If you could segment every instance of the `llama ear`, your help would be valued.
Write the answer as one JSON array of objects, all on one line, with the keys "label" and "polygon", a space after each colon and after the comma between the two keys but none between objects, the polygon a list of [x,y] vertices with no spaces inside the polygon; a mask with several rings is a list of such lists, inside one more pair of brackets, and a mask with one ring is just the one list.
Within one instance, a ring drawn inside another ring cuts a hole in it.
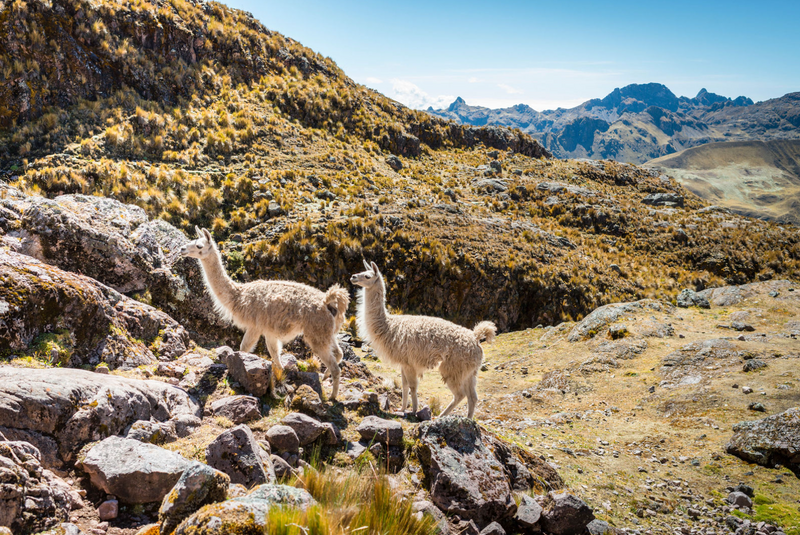
[{"label": "llama ear", "polygon": [[367,263],[365,259],[362,259],[363,263],[365,267],[368,271],[372,269],[369,263]]},{"label": "llama ear", "polygon": [[380,273],[378,267],[375,262],[371,262],[371,268],[375,274],[379,274]]},{"label": "llama ear", "polygon": [[206,229],[202,229],[202,232],[205,237],[210,244],[212,242],[212,238],[208,230]]},{"label": "llama ear", "polygon": [[203,233],[199,226],[195,226],[195,228],[196,234],[198,238],[202,238],[203,237]]}]

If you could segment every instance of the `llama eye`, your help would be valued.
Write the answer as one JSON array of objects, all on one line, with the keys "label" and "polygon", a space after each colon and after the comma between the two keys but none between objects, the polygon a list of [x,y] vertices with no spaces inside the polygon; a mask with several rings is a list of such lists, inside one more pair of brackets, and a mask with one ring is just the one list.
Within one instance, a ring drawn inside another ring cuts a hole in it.
[{"label": "llama eye", "polygon": [[202,249],[203,246],[200,244],[198,244],[196,245],[198,249]]}]

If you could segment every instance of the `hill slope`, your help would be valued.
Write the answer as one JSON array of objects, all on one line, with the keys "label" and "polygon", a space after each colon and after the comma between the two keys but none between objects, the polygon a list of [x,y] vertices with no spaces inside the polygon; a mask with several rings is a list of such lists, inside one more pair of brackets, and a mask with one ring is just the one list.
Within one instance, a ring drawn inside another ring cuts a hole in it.
[{"label": "hill slope", "polygon": [[640,163],[687,148],[715,141],[738,141],[780,139],[795,139],[800,137],[800,92],[755,104],[747,97],[732,99],[702,90],[694,98],[678,97],[662,84],[650,83],[630,85],[614,91],[602,99],[592,99],[574,108],[538,112],[525,105],[496,110],[468,105],[460,98],[444,110],[427,110],[431,114],[451,119],[463,124],[502,125],[517,128],[541,140],[545,147],[559,157],[608,158],[627,162]]},{"label": "hill slope", "polygon": [[[5,66],[0,92],[13,95],[22,86],[32,89],[28,107],[7,105],[0,141],[4,178],[29,194],[81,193],[107,196],[142,207],[150,217],[164,219],[189,234],[197,224],[213,229],[236,279],[289,277],[321,287],[345,281],[364,257],[378,261],[388,275],[390,304],[404,311],[436,314],[467,324],[490,317],[506,330],[580,317],[605,302],[648,297],[672,298],[682,286],[700,287],[796,275],[800,262],[800,239],[795,230],[735,217],[719,220],[681,186],[651,171],[613,162],[555,161],[528,135],[502,127],[461,125],[410,109],[351,81],[329,60],[265,27],[247,14],[219,4],[165,0],[128,4],[74,0],[5,4],[0,13],[0,55]],[[627,90],[593,108],[621,107],[646,96]],[[646,197],[666,193],[672,207],[642,207]],[[658,102],[671,101],[668,94],[646,87]],[[740,228],[741,241],[729,241],[729,228]],[[788,251],[778,260],[770,258],[778,246]],[[92,72],[79,84],[73,82],[84,69]]]},{"label": "hill slope", "polygon": [[645,165],[674,177],[688,189],[704,199],[744,215],[800,224],[800,140],[773,140],[764,142],[760,141],[713,143],[687,149],[676,154],[652,160]]}]

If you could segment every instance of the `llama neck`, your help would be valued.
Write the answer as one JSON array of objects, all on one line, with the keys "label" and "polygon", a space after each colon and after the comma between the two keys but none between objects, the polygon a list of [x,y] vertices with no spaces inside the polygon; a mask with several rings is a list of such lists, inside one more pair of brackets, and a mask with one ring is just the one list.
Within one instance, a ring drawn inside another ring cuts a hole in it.
[{"label": "llama neck", "polygon": [[378,336],[384,332],[388,326],[387,312],[385,306],[385,286],[382,277],[376,284],[369,288],[365,288],[363,297],[364,301],[363,306],[364,306],[363,321],[367,331],[371,337]]},{"label": "llama neck", "polygon": [[236,297],[238,294],[238,285],[230,279],[226,272],[221,260],[221,256],[215,245],[212,254],[201,260],[201,265],[203,269],[204,279],[207,287],[214,298],[217,305],[227,311],[231,310]]}]

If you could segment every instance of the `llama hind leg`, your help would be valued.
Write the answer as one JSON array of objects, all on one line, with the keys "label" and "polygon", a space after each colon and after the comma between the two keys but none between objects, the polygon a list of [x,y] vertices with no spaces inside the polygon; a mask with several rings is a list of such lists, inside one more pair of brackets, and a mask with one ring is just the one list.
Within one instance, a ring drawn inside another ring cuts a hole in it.
[{"label": "llama hind leg", "polygon": [[250,353],[254,350],[256,346],[261,335],[262,334],[255,329],[251,328],[251,329],[246,330],[240,345],[240,351]]},{"label": "llama hind leg", "polygon": [[313,353],[318,356],[327,369],[323,377],[323,381],[330,374],[332,381],[332,388],[330,400],[335,402],[338,395],[341,371],[336,358],[336,353],[333,347],[328,342],[324,343],[317,343],[307,340]]},{"label": "llama hind leg", "polygon": [[474,375],[469,378],[467,389],[468,413],[468,418],[473,418],[474,413],[476,404],[478,400],[476,385],[477,385],[477,377],[478,376]]},{"label": "llama hind leg", "polygon": [[439,418],[446,416],[464,399],[465,395],[460,392],[454,392],[453,395],[454,396],[451,402],[440,415]]},{"label": "llama hind leg", "polygon": [[[337,363],[341,363],[343,356],[343,352],[336,341],[333,345],[333,353],[334,359]],[[327,367],[325,372],[323,376],[323,380],[325,380],[330,376],[331,372],[329,367]]]}]

